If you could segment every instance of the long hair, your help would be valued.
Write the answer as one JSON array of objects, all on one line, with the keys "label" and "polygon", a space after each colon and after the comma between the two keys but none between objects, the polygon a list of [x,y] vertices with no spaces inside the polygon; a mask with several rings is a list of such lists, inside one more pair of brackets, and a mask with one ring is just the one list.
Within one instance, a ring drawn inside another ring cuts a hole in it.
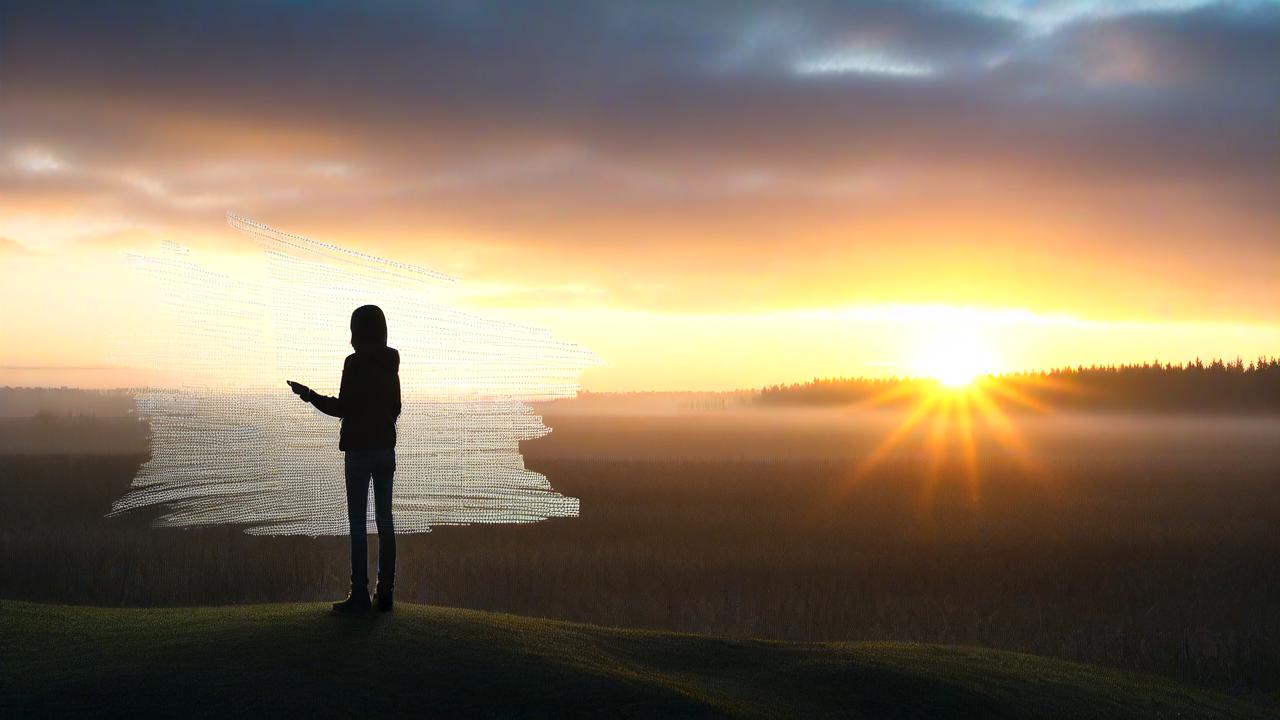
[{"label": "long hair", "polygon": [[387,325],[384,313],[377,305],[364,305],[353,311],[350,322],[351,338],[351,346],[358,352],[386,347],[388,334]]}]

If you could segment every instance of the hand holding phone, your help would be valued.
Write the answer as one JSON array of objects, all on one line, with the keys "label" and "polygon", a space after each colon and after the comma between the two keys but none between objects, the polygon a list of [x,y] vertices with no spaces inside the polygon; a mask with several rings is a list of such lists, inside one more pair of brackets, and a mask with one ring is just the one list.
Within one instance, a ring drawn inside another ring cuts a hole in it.
[{"label": "hand holding phone", "polygon": [[292,390],[303,399],[306,400],[311,392],[310,388],[300,383],[289,380],[287,383]]}]

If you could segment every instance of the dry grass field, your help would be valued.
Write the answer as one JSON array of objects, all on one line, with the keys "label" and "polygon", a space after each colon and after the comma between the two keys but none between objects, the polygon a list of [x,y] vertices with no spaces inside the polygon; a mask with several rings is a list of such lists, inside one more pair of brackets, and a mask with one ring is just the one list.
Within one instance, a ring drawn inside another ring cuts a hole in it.
[{"label": "dry grass field", "polygon": [[[1273,420],[1025,417],[1013,429],[975,425],[970,443],[951,425],[927,418],[883,450],[903,418],[840,411],[760,411],[632,416],[546,415],[554,434],[525,445],[526,465],[548,475],[556,489],[581,499],[581,517],[524,526],[445,527],[401,541],[401,594],[404,600],[619,626],[801,641],[902,641],[986,646],[1159,674],[1204,685],[1264,695],[1280,690],[1280,423]],[[0,596],[11,599],[130,606],[321,600],[339,594],[345,581],[345,538],[250,538],[234,528],[154,529],[146,516],[102,517],[146,457],[125,441],[116,453],[9,453],[0,459]]]}]

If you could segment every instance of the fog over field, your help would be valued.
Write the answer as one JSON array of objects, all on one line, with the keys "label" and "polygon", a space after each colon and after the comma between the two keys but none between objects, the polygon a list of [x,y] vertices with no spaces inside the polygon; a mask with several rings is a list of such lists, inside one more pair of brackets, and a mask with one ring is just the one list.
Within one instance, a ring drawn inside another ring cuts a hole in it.
[{"label": "fog over field", "polygon": [[[911,409],[875,409],[741,408],[723,411],[688,410],[673,406],[647,413],[629,412],[624,405],[603,413],[558,412],[562,406],[543,406],[544,418],[554,429],[550,435],[525,445],[525,457],[606,457],[616,459],[740,460],[861,458],[888,444],[888,455],[920,459],[930,458],[930,447],[938,446],[943,455],[958,453],[963,420],[925,411],[911,423]],[[1280,462],[1280,416],[1228,415],[1124,415],[1112,413],[1063,413],[1046,415],[1023,414],[996,420],[975,415],[968,421],[979,461],[1013,455],[1043,465],[1046,472],[1056,465],[1096,462],[1101,451],[1110,461],[1137,460],[1142,462],[1232,464],[1254,461],[1274,464]],[[1227,457],[1212,457],[1219,450]]]},{"label": "fog over field", "polygon": [[[612,404],[554,403],[536,408],[553,433],[520,446],[528,469],[545,474],[556,491],[580,500],[580,517],[531,524],[446,527],[401,538],[399,591],[406,600],[635,627],[796,640],[898,640],[985,645],[1157,673],[1213,686],[1260,693],[1280,690],[1280,418],[1219,416],[1011,415],[1006,420],[951,414],[887,410],[706,408],[706,398],[648,398],[640,411]],[[104,517],[146,458],[146,426],[127,418],[4,418],[0,441],[0,594],[8,598],[110,605],[206,604],[326,599],[346,582],[345,538],[251,537],[235,526],[185,530],[151,527],[154,511]]]}]

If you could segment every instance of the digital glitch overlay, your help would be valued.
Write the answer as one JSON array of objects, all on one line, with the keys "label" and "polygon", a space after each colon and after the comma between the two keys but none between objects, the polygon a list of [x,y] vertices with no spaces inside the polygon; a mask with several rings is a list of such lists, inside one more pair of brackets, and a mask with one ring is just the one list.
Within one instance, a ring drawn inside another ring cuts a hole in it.
[{"label": "digital glitch overlay", "polygon": [[432,270],[288,234],[232,214],[228,224],[260,248],[251,261],[212,266],[181,246],[166,243],[155,255],[130,255],[137,278],[155,293],[155,338],[128,360],[180,378],[173,387],[142,390],[137,397],[138,412],[151,428],[151,459],[140,467],[129,492],[114,503],[112,515],[149,506],[162,509],[157,525],[176,527],[234,524],[255,535],[347,535],[342,456],[337,444],[339,422],[298,399],[284,381],[297,380],[323,394],[336,395],[345,356],[350,353],[348,322],[353,309],[366,304],[380,305],[388,319],[389,345],[400,350],[403,409],[398,421],[394,505],[397,532],[424,532],[440,524],[521,523],[577,515],[578,500],[557,493],[544,475],[526,469],[518,444],[550,432],[528,403],[574,396],[582,369],[601,362],[589,349],[554,338],[548,330],[489,319],[456,307],[457,281]]}]

